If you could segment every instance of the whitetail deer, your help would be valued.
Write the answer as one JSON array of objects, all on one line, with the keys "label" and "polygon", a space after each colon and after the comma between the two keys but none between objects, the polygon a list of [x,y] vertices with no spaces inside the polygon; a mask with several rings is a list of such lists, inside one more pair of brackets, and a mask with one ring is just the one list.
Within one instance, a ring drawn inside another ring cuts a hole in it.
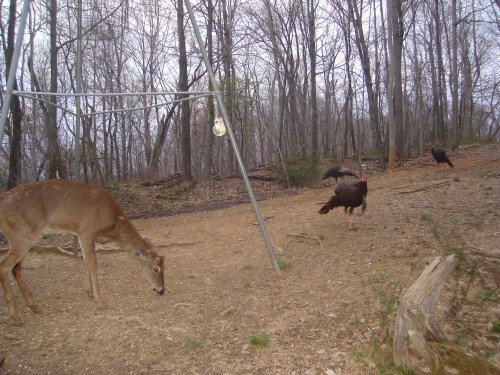
[{"label": "whitetail deer", "polygon": [[17,324],[21,323],[19,313],[16,307],[8,276],[12,272],[29,307],[37,313],[38,307],[21,273],[23,258],[44,231],[70,233],[78,236],[86,267],[86,281],[88,294],[93,297],[98,308],[105,308],[97,278],[97,263],[95,242],[114,242],[123,249],[131,252],[135,255],[146,278],[156,292],[161,295],[164,293],[164,257],[157,254],[149,242],[141,237],[114,198],[106,190],[70,180],[47,180],[19,186],[0,195],[0,230],[9,242],[9,250],[0,262],[0,278],[4,291],[4,299],[12,320]]}]

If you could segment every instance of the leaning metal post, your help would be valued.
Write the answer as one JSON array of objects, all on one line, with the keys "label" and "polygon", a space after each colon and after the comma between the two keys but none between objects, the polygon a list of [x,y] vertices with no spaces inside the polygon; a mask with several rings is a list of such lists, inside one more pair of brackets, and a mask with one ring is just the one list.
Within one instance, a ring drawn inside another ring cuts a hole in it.
[{"label": "leaning metal post", "polygon": [[207,71],[210,81],[211,81],[215,97],[224,120],[231,143],[235,153],[240,170],[242,176],[250,199],[254,209],[264,240],[272,259],[275,270],[279,273],[281,271],[279,263],[272,246],[266,227],[256,200],[250,183],[232,131],[230,124],[214,73],[212,69],[204,43],[202,38],[189,0],[184,0],[198,43]]},{"label": "leaning metal post", "polygon": [[25,30],[27,18],[29,12],[31,0],[24,0],[23,8],[19,24],[17,37],[8,77],[4,101],[3,103],[0,120],[0,150],[2,146],[4,133],[13,90],[19,58]]}]

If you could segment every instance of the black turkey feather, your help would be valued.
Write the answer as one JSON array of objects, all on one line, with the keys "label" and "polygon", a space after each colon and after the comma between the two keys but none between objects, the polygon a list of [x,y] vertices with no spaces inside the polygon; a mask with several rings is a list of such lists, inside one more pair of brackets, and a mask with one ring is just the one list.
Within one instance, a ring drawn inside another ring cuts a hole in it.
[{"label": "black turkey feather", "polygon": [[335,179],[337,183],[339,177],[343,179],[345,175],[346,176],[350,176],[358,178],[357,174],[351,170],[342,166],[337,165],[328,169],[324,174],[321,179],[334,178],[336,178]]}]

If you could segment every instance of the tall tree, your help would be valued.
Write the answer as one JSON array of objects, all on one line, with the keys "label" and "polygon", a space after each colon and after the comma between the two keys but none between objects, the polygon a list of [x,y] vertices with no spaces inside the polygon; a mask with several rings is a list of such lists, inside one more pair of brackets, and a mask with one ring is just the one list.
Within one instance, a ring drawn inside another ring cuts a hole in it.
[{"label": "tall tree", "polygon": [[[214,135],[212,131],[212,126],[215,120],[215,111],[214,98],[210,95],[207,99],[208,119],[209,124],[206,139],[206,149],[207,147],[205,166],[205,173],[209,174],[213,172]],[[213,68],[214,59],[213,44],[213,36],[212,36],[214,21],[214,11],[213,0],[207,0],[207,50],[209,62]],[[213,91],[213,87],[211,82],[209,79],[208,88],[209,91]]]},{"label": "tall tree", "polygon": [[[230,0],[222,0],[220,4],[222,16],[220,18],[219,28],[220,32],[219,36],[221,48],[222,59],[223,75],[222,79],[223,83],[222,87],[224,99],[224,104],[230,124],[234,125],[235,102],[234,95],[235,81],[233,75],[233,61],[232,54],[233,44],[231,28],[232,24],[233,10],[232,11]],[[228,143],[228,154],[227,159],[228,165],[228,172],[233,172],[236,168],[236,161],[233,148],[228,137],[227,141]],[[236,128],[233,126],[233,131]]]},{"label": "tall tree", "polygon": [[445,95],[445,71],[443,57],[443,42],[442,38],[444,26],[441,20],[440,4],[440,0],[435,0],[433,12],[435,24],[435,47],[434,51],[436,58],[437,67],[436,78],[436,82],[437,86],[434,91],[436,96],[435,100],[437,106],[435,109],[436,113],[437,141],[442,142],[446,141],[448,138],[448,133],[445,122],[447,101]]},{"label": "tall tree", "polygon": [[370,125],[371,123],[372,139],[372,144],[377,149],[381,149],[382,136],[379,121],[379,113],[376,92],[371,70],[372,69],[368,47],[363,28],[362,15],[357,1],[353,0],[348,0],[349,15],[352,21],[355,33],[356,43],[366,84],[366,90],[368,98]]},{"label": "tall tree", "polygon": [[388,98],[387,98],[389,110],[389,167],[394,167],[398,158],[403,157],[404,145],[403,123],[402,92],[402,72],[401,67],[402,61],[403,31],[403,23],[402,0],[387,0],[387,23],[389,54]]},{"label": "tall tree", "polygon": [[[416,23],[414,22],[411,29],[412,33],[413,51],[413,60],[414,68],[413,72],[414,74],[413,78],[415,85],[416,116],[418,131],[419,155],[423,157],[424,149],[424,134],[423,130],[424,120],[424,99],[422,91],[423,91],[423,76],[422,72],[421,59],[419,53],[419,46],[416,28]],[[417,3],[412,5],[414,15],[417,11]]]},{"label": "tall tree", "polygon": [[311,111],[312,145],[312,156],[315,161],[319,155],[318,142],[318,113],[316,79],[316,58],[317,54],[316,45],[316,9],[317,5],[315,0],[307,0],[308,31],[309,36],[308,45],[311,70]]},{"label": "tall tree", "polygon": [[[181,148],[181,172],[185,180],[192,180],[191,165],[191,152],[190,119],[190,104],[188,100],[183,100],[180,106]],[[180,92],[187,92],[189,88],[188,83],[188,65],[186,47],[186,39],[184,25],[184,9],[183,0],[177,0],[177,21],[179,48],[179,79],[178,88]],[[178,99],[186,99],[190,96],[186,94],[180,94]]]},{"label": "tall tree", "polygon": [[[48,163],[47,178],[67,178],[66,169],[62,162],[58,132],[57,113],[57,96],[50,96],[49,101],[51,104],[47,107],[48,115],[46,121],[46,125],[48,141]],[[50,46],[50,93],[58,93],[58,57],[57,34],[57,21],[58,17],[57,0],[50,0],[49,5]]]},{"label": "tall tree", "polygon": [[458,62],[457,21],[457,0],[451,0],[452,32],[451,40],[452,46],[452,59],[451,63],[452,67],[452,101],[451,118],[452,140],[452,148],[454,149],[458,148],[459,140],[459,119],[458,96]]},{"label": "tall tree", "polygon": [[[11,115],[10,128],[7,133],[10,139],[9,172],[7,187],[9,189],[13,188],[20,182],[21,176],[21,163],[22,157],[21,153],[22,129],[22,123],[23,115],[20,101],[18,96],[13,95],[11,99],[10,106]],[[8,77],[13,58],[15,43],[16,16],[17,14],[17,4],[16,0],[11,0],[9,11],[9,20],[7,36],[7,46],[4,45],[4,52],[6,63],[6,75]],[[18,90],[17,78],[14,82],[13,90]]]}]

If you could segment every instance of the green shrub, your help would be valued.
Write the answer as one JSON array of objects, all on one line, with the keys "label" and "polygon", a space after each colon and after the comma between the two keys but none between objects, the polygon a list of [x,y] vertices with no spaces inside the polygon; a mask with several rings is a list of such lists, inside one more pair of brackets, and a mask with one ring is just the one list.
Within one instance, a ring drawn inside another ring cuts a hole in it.
[{"label": "green shrub", "polygon": [[294,158],[285,159],[280,170],[280,181],[284,184],[291,186],[299,186],[314,187],[317,183],[321,174],[320,167],[317,161],[309,158],[298,158],[294,157]]}]

